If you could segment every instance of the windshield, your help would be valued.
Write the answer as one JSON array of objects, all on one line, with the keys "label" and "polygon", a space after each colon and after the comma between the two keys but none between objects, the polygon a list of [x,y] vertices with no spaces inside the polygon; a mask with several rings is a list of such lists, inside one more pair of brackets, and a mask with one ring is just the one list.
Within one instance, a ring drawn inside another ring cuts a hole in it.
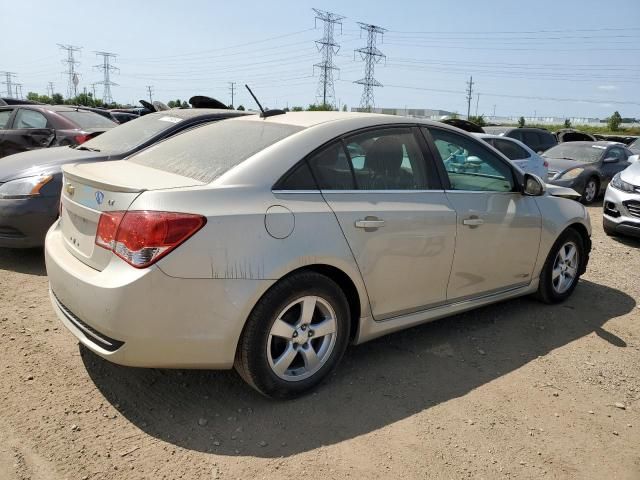
[{"label": "windshield", "polygon": [[635,154],[640,154],[640,139],[638,139],[629,145],[629,149]]},{"label": "windshield", "polygon": [[183,121],[183,119],[175,116],[153,114],[140,117],[118,126],[84,143],[82,146],[88,149],[111,153],[123,153],[143,144],[152,138],[164,131]]},{"label": "windshield", "polygon": [[564,159],[574,160],[585,163],[595,163],[600,160],[606,148],[602,145],[588,144],[577,145],[574,143],[563,143],[551,148],[542,155],[547,158]]},{"label": "windshield", "polygon": [[78,110],[79,111],[62,111],[58,112],[60,115],[76,124],[82,129],[105,128],[112,128],[116,126],[116,123],[105,117],[94,112]]},{"label": "windshield", "polygon": [[[303,129],[302,127],[261,121],[221,121],[180,135],[151,147],[130,158],[132,162],[195,179],[207,183],[211,182],[233,167],[271,145]],[[138,120],[127,123],[133,125]]]}]

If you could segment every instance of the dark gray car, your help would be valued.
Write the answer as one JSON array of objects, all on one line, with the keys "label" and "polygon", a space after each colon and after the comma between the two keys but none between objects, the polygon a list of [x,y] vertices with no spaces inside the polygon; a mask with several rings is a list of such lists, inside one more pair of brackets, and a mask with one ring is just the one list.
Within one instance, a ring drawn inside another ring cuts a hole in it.
[{"label": "dark gray car", "polygon": [[240,111],[216,109],[180,109],[149,114],[119,126],[77,147],[57,147],[20,153],[0,159],[0,247],[26,248],[42,246],[46,232],[58,217],[62,177],[61,166],[65,164],[119,160],[171,136],[202,124],[223,119],[248,114]]},{"label": "dark gray car", "polygon": [[624,144],[613,142],[600,141],[596,142],[586,142],[582,141],[563,143],[558,145],[545,152],[542,156],[549,162],[549,178],[548,183],[573,189],[582,195],[581,199],[582,203],[591,203],[604,191],[615,174],[623,170],[631,164],[628,160],[632,153]]}]

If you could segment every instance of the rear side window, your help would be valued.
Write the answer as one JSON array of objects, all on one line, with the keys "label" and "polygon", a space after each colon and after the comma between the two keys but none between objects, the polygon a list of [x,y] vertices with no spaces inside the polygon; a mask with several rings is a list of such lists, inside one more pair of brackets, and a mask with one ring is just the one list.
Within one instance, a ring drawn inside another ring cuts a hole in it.
[{"label": "rear side window", "polygon": [[520,160],[525,159],[530,157],[529,153],[524,149],[512,141],[499,139],[492,139],[493,146],[511,160]]},{"label": "rear side window", "polygon": [[0,129],[5,129],[7,126],[10,117],[12,113],[12,110],[4,110],[0,111]]},{"label": "rear side window", "polygon": [[14,123],[14,129],[38,129],[47,127],[47,120],[45,116],[39,112],[33,110],[23,109],[19,109]]},{"label": "rear side window", "polygon": [[541,141],[537,132],[527,131],[525,131],[523,135],[523,142],[531,148],[535,150],[536,149],[541,145]]},{"label": "rear side window", "polygon": [[231,120],[222,121],[183,133],[144,150],[128,159],[133,162],[207,183],[211,182],[233,167],[268,147],[302,130],[304,127],[260,121]]},{"label": "rear side window", "polygon": [[61,116],[71,121],[77,125],[82,129],[99,128],[111,128],[117,125],[116,123],[103,116],[93,112],[80,110],[78,111],[64,111],[58,112]]}]

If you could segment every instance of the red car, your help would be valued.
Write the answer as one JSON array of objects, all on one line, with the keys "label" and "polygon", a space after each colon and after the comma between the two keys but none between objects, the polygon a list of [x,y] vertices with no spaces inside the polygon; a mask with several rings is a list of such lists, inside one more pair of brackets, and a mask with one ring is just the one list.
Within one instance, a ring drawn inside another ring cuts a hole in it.
[{"label": "red car", "polygon": [[0,157],[30,150],[55,146],[78,145],[118,125],[116,123],[94,112],[70,106],[60,106],[24,104],[22,105],[9,105],[0,107]]}]

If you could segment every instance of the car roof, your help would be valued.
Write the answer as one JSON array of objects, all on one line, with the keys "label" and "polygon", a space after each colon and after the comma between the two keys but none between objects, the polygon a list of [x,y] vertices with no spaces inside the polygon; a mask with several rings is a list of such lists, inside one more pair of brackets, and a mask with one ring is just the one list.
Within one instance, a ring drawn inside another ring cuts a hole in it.
[{"label": "car roof", "polygon": [[256,112],[250,112],[226,109],[195,108],[187,108],[183,109],[173,109],[150,113],[145,116],[151,116],[163,117],[167,116],[185,119],[212,115],[213,116],[219,116],[223,117],[230,116],[243,116],[250,115]]},{"label": "car roof", "polygon": [[566,142],[558,145],[567,145],[586,146],[590,146],[594,145],[604,147],[617,146],[626,147],[626,145],[622,143],[618,142],[606,141],[577,141],[573,142]]}]

